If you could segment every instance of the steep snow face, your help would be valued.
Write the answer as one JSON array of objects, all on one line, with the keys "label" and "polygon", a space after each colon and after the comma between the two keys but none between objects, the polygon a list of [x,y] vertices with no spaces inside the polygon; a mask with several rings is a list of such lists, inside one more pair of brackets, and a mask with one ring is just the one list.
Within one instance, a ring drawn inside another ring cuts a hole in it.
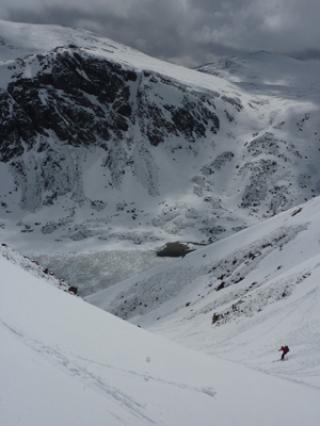
[{"label": "steep snow face", "polygon": [[[320,185],[316,170],[319,159],[319,103],[315,96],[302,98],[284,93],[259,93],[211,75],[160,61],[126,47],[87,32],[55,27],[16,24],[0,21],[0,102],[2,114],[0,124],[0,174],[7,183],[0,190],[0,212],[3,226],[19,223],[24,240],[60,240],[72,242],[91,238],[96,241],[126,241],[135,244],[158,244],[166,240],[214,240],[230,234],[265,216],[270,216],[318,194]],[[317,75],[315,64],[309,63],[310,68]],[[265,62],[258,59],[261,69]]]},{"label": "steep snow face", "polygon": [[237,423],[252,426],[260,425],[281,424],[317,426],[320,413],[318,390],[280,380],[219,359],[209,358],[176,345],[137,328],[87,304],[83,300],[60,291],[38,276],[35,269],[32,274],[20,268],[19,264],[25,262],[11,251],[11,261],[0,256],[1,283],[0,292],[0,339],[1,343],[0,360],[1,371],[0,394],[1,405],[0,416],[1,424],[8,426],[78,425],[82,426],[93,425],[174,425],[217,424],[227,426]]},{"label": "steep snow face", "polygon": [[[121,317],[159,332],[191,347],[234,360],[275,375],[279,375],[320,388],[320,346],[319,333],[320,321],[319,306],[320,288],[319,217],[320,199],[318,197],[304,205],[281,214],[276,217],[191,254],[169,266],[162,266],[89,297],[89,301]],[[288,363],[278,363],[277,351],[282,344],[288,344],[291,349]]]}]

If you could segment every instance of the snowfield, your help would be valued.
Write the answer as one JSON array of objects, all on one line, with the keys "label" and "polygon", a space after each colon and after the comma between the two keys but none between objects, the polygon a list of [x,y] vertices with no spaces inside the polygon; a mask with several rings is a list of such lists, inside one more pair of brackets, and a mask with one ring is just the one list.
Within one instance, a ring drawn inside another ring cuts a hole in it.
[{"label": "snowfield", "polygon": [[54,285],[20,267],[21,259],[12,255],[10,260],[0,256],[1,283],[0,290],[0,338],[1,342],[0,363],[1,378],[0,391],[0,425],[17,426],[96,425],[191,425],[203,425],[218,424],[224,426],[239,424],[248,426],[281,424],[317,426],[319,421],[319,390],[271,377],[235,364],[185,349],[127,323],[86,303],[82,300],[57,289]]}]

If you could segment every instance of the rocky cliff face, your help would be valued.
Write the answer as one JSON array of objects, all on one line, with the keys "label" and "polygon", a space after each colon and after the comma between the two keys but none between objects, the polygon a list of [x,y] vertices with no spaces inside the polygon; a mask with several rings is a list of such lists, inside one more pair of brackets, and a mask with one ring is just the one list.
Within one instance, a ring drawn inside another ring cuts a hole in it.
[{"label": "rocky cliff face", "polygon": [[[109,61],[93,57],[71,45],[69,48],[58,48],[46,55],[37,55],[32,59],[19,61],[19,69],[14,72],[14,81],[9,83],[5,92],[1,94],[2,119],[1,124],[1,138],[7,142],[1,145],[1,161],[7,161],[22,154],[24,150],[22,141],[26,142],[26,149],[34,148],[39,137],[48,137],[51,131],[63,143],[78,146],[92,145],[98,142],[103,146],[110,140],[116,138],[122,140],[128,138],[133,126],[137,124],[140,132],[150,144],[156,146],[169,136],[179,136],[193,143],[200,137],[205,137],[208,131],[215,134],[219,128],[219,119],[214,112],[215,106],[211,96],[195,92],[189,97],[184,86],[177,83],[172,87],[171,81],[153,73],[130,70]],[[152,100],[152,95],[162,90],[168,88],[168,95],[174,98],[180,98],[180,102],[173,103],[170,99],[158,95],[158,99]],[[26,76],[30,68],[38,70],[34,75]]]},{"label": "rocky cliff face", "polygon": [[[211,137],[218,132],[220,123],[215,111],[214,97],[209,93],[188,90],[185,86],[152,72],[129,69],[111,61],[95,57],[86,51],[72,46],[57,48],[45,55],[37,55],[20,60],[10,67],[13,71],[12,79],[0,96],[1,113],[0,134],[2,142],[0,146],[0,158],[2,162],[11,164],[17,177],[19,187],[23,186],[22,181],[28,180],[31,152],[33,159],[33,169],[38,170],[37,179],[39,192],[47,191],[53,193],[49,201],[53,202],[59,195],[72,191],[70,184],[80,164],[68,167],[69,160],[67,151],[74,152],[73,148],[83,148],[83,151],[101,148],[105,154],[105,167],[111,171],[110,186],[117,186],[128,169],[137,166],[131,154],[134,145],[140,144],[140,151],[151,158],[153,149],[173,137],[181,140],[181,149],[196,143],[199,138]],[[31,210],[39,209],[45,200],[41,196],[30,203],[25,189],[22,196],[22,206]],[[158,189],[153,186],[154,172],[151,167],[148,171],[150,178],[149,193],[157,193]],[[60,174],[63,174],[66,185],[62,191]],[[28,162],[23,161],[27,155]]]}]

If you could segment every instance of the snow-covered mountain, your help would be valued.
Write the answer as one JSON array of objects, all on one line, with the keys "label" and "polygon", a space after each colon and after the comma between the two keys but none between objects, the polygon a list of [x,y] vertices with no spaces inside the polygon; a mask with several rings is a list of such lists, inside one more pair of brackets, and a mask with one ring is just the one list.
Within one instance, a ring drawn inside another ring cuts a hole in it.
[{"label": "snow-covered mountain", "polygon": [[[65,234],[68,227],[68,236],[75,240],[93,236],[103,239],[124,238],[138,242],[159,239],[151,230],[156,227],[168,227],[167,234],[176,233],[183,228],[193,227],[195,212],[188,213],[196,202],[209,208],[211,201],[204,200],[209,188],[205,189],[193,172],[206,164],[215,144],[215,138],[226,118],[217,115],[229,105],[231,115],[243,108],[231,85],[223,81],[153,59],[136,51],[84,32],[68,31],[64,29],[3,23],[0,32],[4,59],[1,63],[2,109],[1,134],[5,142],[1,146],[2,174],[13,176],[1,195],[3,216],[22,218],[26,233],[39,229],[43,234],[50,234],[62,228]],[[45,217],[55,216],[56,220],[44,221],[40,213],[40,225],[34,225],[40,211],[45,211]],[[146,227],[143,238],[134,231],[142,225]],[[211,228],[209,217],[201,223],[203,228]],[[129,229],[123,237],[122,227]],[[203,235],[207,236],[207,229],[202,229]],[[38,45],[38,36],[44,41]],[[112,233],[108,228],[113,225]]]},{"label": "snow-covered mountain", "polygon": [[[0,21],[0,134],[1,138],[0,153],[0,222],[3,240],[12,243],[26,253],[51,255],[46,261],[56,270],[61,270],[61,262],[52,256],[52,252],[70,251],[75,253],[72,271],[78,270],[82,260],[77,257],[80,251],[95,248],[94,256],[98,259],[97,251],[139,248],[134,253],[142,253],[140,258],[165,242],[178,240],[200,242],[214,241],[311,198],[320,193],[320,182],[317,171],[320,155],[320,135],[318,77],[319,61],[302,61],[263,54],[247,59],[246,68],[239,59],[233,74],[222,72],[220,63],[202,68],[206,73],[188,69],[152,58],[139,52],[88,32],[50,26],[20,24]],[[307,69],[312,77],[312,92],[296,80],[285,90],[285,68],[301,76]],[[92,288],[99,288],[116,281],[121,274],[116,273],[105,280],[92,280]],[[256,83],[261,70],[265,70],[266,81],[262,80],[258,91]],[[244,76],[245,84],[239,84],[240,75]],[[274,89],[269,91],[267,76]],[[267,62],[274,75],[269,76]]]},{"label": "snow-covered mountain", "polygon": [[[319,424],[320,352],[319,280],[320,276],[319,234],[320,182],[317,169],[320,158],[320,63],[261,52],[219,59],[195,71],[164,62],[85,31],[0,21],[0,233],[0,284],[0,424],[5,426],[70,424],[181,425],[302,425],[315,426]],[[171,240],[210,245],[176,260],[165,260],[155,255],[154,249]],[[134,324],[129,324],[67,293],[68,284],[54,277],[50,272],[78,286],[89,302]],[[285,343],[291,348],[288,362],[278,362],[278,348]],[[18,255],[4,242],[16,247],[34,260]],[[176,341],[180,346],[151,334],[150,330]],[[205,351],[210,357],[183,347]]]},{"label": "snow-covered mountain", "polygon": [[37,268],[27,271],[19,265],[25,266],[25,260],[11,252],[9,260],[3,257],[3,250],[8,258],[7,248],[1,248],[0,261],[1,276],[0,297],[0,339],[1,343],[0,360],[0,423],[6,426],[36,426],[77,425],[81,426],[124,425],[183,425],[187,426],[215,424],[230,426],[237,423],[256,426],[258,418],[260,425],[283,424],[317,426],[320,413],[318,390],[276,379],[229,362],[213,358],[185,349],[124,322],[56,288],[44,278],[39,276]]},{"label": "snow-covered mountain", "polygon": [[[319,215],[320,197],[236,234],[190,254],[170,265],[160,266],[89,297],[90,302],[132,322],[162,334],[193,348],[239,362],[268,373],[320,388],[320,308],[320,269],[319,238],[320,220]],[[290,362],[284,364],[275,362],[278,358],[277,349],[287,343],[291,349]]]}]

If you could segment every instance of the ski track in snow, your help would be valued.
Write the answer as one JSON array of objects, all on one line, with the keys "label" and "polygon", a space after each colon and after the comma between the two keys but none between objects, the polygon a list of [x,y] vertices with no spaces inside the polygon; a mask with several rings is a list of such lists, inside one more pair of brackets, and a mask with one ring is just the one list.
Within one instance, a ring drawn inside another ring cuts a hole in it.
[{"label": "ski track in snow", "polygon": [[115,367],[109,364],[103,363],[86,358],[77,356],[76,355],[77,359],[85,361],[105,368],[114,370],[132,375],[137,377],[141,377],[143,380],[148,381],[150,380],[158,383],[173,386],[180,389],[193,391],[195,392],[204,394],[213,397],[217,394],[211,387],[205,387],[199,388],[182,383],[175,382],[162,379],[157,377],[157,378],[147,373],[139,373],[135,371],[122,369]]},{"label": "ski track in snow", "polygon": [[[189,391],[203,394],[211,398],[216,396],[216,392],[210,387],[196,387],[181,383],[167,380],[152,376],[148,373],[139,373],[135,371],[118,368],[110,364],[104,363],[72,354],[68,356],[59,349],[53,347],[32,338],[28,337],[18,330],[8,324],[0,317],[0,322],[3,327],[26,345],[34,351],[38,353],[52,364],[57,365],[70,375],[78,378],[87,385],[96,390],[110,396],[118,402],[127,407],[132,414],[145,420],[150,423],[155,424],[156,422],[149,417],[145,415],[143,411],[146,407],[136,401],[127,394],[112,386],[106,383],[105,379],[98,375],[88,369],[88,363],[94,365],[110,370],[122,373],[132,376],[140,378],[145,381],[151,381],[163,385],[168,385],[184,391]],[[83,362],[87,365],[80,365],[79,361]]]},{"label": "ski track in snow", "polygon": [[[34,339],[27,337],[21,332],[0,319],[0,322],[3,327],[35,352],[39,354],[52,364],[57,365],[65,372],[70,375],[79,378],[79,380],[97,391],[112,397],[117,402],[124,406],[135,416],[145,420],[149,423],[156,424],[154,420],[144,414],[145,407],[126,394],[114,387],[109,385],[103,378],[93,373],[83,366],[81,366],[69,358],[59,350]],[[110,413],[119,420],[120,418],[113,413]]]}]

